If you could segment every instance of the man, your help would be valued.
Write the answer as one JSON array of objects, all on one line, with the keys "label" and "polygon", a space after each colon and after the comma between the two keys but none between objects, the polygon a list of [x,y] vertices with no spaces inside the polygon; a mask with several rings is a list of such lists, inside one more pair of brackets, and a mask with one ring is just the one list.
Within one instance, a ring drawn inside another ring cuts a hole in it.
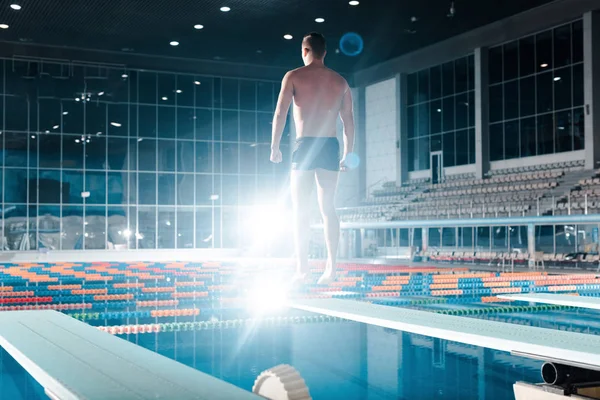
[{"label": "man", "polygon": [[[271,162],[278,163],[282,161],[280,142],[290,105],[294,102],[293,112],[296,130],[296,143],[292,159],[291,186],[294,217],[294,233],[297,261],[297,270],[294,281],[304,281],[309,270],[308,261],[308,242],[310,231],[309,199],[316,179],[319,206],[323,220],[328,257],[325,271],[318,284],[327,284],[335,280],[336,268],[336,257],[339,241],[340,227],[334,203],[339,171],[346,171],[345,158],[353,151],[354,137],[353,104],[351,91],[345,79],[324,65],[324,60],[326,53],[326,42],[324,36],[318,33],[310,33],[303,38],[302,47],[302,56],[305,66],[288,72],[283,79],[279,97],[273,120],[272,135]],[[336,135],[336,125],[339,114],[344,128],[344,148],[341,160],[339,145]]]}]

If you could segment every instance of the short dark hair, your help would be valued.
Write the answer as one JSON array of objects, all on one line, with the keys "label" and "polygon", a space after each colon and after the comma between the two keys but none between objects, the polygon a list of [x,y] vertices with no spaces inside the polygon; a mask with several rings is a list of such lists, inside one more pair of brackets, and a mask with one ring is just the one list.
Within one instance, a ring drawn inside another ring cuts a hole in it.
[{"label": "short dark hair", "polygon": [[323,58],[327,49],[325,37],[321,34],[316,32],[310,32],[304,36],[303,41],[308,44],[308,46],[313,53],[314,57],[319,58]]}]

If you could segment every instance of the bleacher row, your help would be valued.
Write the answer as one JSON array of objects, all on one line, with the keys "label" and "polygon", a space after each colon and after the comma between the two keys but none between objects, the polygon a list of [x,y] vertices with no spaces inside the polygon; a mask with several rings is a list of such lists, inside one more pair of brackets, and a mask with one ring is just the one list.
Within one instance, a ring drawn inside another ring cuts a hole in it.
[{"label": "bleacher row", "polygon": [[600,267],[600,255],[596,254],[577,253],[573,254],[565,254],[561,253],[555,254],[537,254],[532,256],[528,253],[524,252],[486,252],[464,251],[448,251],[428,250],[421,254],[429,260],[439,262],[485,264],[512,263],[519,265],[527,265],[530,259],[538,262],[555,266],[579,266],[580,263],[595,267]]},{"label": "bleacher row", "polygon": [[[557,214],[570,213],[581,213],[592,210],[600,209],[600,176],[578,181],[581,186],[572,192],[570,206],[565,204],[565,198],[559,196],[555,201],[555,195],[562,182],[566,184],[565,191],[575,184],[570,173],[582,175],[583,161],[571,161],[494,171],[485,179],[474,179],[473,174],[467,173],[448,176],[443,183],[431,184],[426,180],[412,181],[401,187],[396,187],[394,182],[385,183],[382,189],[373,192],[371,197],[364,202],[361,207],[339,210],[342,221],[352,222],[383,221],[429,218],[504,216],[541,214],[553,209]],[[591,177],[595,171],[589,171]]]}]

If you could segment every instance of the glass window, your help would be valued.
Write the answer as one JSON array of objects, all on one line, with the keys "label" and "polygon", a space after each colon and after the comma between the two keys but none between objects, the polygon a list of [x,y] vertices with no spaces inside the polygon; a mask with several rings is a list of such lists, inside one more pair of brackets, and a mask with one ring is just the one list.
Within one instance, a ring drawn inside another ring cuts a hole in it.
[{"label": "glass window", "polygon": [[221,83],[222,87],[222,107],[226,109],[238,109],[239,101],[239,88],[237,79],[222,79]]},{"label": "glass window", "polygon": [[429,70],[425,69],[418,73],[418,103],[424,102],[429,100]]},{"label": "glass window", "polygon": [[553,110],[553,79],[552,72],[547,72],[542,74],[537,75],[537,95],[536,99],[537,103],[537,113],[543,113],[548,112]]},{"label": "glass window", "polygon": [[175,205],[176,189],[175,178],[175,174],[165,173],[159,173],[158,176],[158,188],[161,190],[158,190],[158,205]]},{"label": "glass window", "polygon": [[157,120],[157,111],[156,106],[139,106],[138,111],[138,127],[137,136],[145,138],[156,138],[157,134],[157,130],[156,126]]},{"label": "glass window", "polygon": [[572,24],[572,55],[574,63],[583,62],[583,23],[580,19]]},{"label": "glass window", "polygon": [[239,108],[242,110],[247,110],[254,111],[256,108],[256,85],[254,81],[240,80],[239,83],[239,89],[240,99]]},{"label": "glass window", "polygon": [[158,121],[157,125],[159,138],[176,138],[176,108],[172,107],[166,107],[162,106],[158,108]]},{"label": "glass window", "polygon": [[489,80],[490,84],[498,83],[503,81],[503,50],[502,46],[498,46],[490,49],[488,54],[489,60]]},{"label": "glass window", "polygon": [[537,117],[537,154],[540,155],[546,154],[550,154],[554,152],[554,131],[553,114],[547,114],[541,115]]},{"label": "glass window", "polygon": [[456,154],[455,147],[455,135],[454,131],[450,131],[452,132],[447,132],[443,134],[443,167],[451,167],[456,165],[455,154]]},{"label": "glass window", "polygon": [[257,142],[256,133],[256,124],[257,124],[255,112],[247,112],[241,111],[239,114],[240,122],[239,127],[240,131],[239,133],[241,142],[245,142],[253,144]]},{"label": "glass window", "polygon": [[192,210],[186,210],[177,209],[177,234],[176,238],[177,244],[177,248],[194,248],[194,215]]},{"label": "glass window", "polygon": [[572,49],[571,48],[572,39],[571,38],[571,24],[558,27],[554,29],[553,45],[554,59],[554,68],[558,68],[572,63],[571,54]]},{"label": "glass window", "polygon": [[408,138],[413,138],[417,136],[418,129],[417,118],[417,106],[408,106],[407,109],[407,132]]},{"label": "glass window", "polygon": [[504,131],[505,159],[519,158],[520,154],[519,120],[514,120],[505,123],[504,127]]},{"label": "glass window", "polygon": [[490,125],[489,129],[490,141],[490,160],[495,161],[504,159],[504,153],[503,130],[503,123],[497,123]]},{"label": "glass window", "polygon": [[194,108],[190,108],[178,107],[177,112],[176,135],[178,139],[194,139],[195,135],[195,128],[196,112]]},{"label": "glass window", "polygon": [[449,62],[442,65],[442,82],[443,96],[447,96],[455,93],[454,66],[454,62]]},{"label": "glass window", "polygon": [[503,69],[504,73],[503,80],[505,81],[509,81],[518,77],[519,59],[518,61],[519,50],[518,46],[519,42],[515,41],[505,44],[503,47]]},{"label": "glass window", "polygon": [[155,173],[138,173],[138,204],[145,205],[155,205],[157,200],[156,175]]},{"label": "glass window", "polygon": [[519,106],[518,97],[519,99],[518,86],[519,82],[516,80],[504,83],[504,119],[508,120],[516,118],[519,116]]},{"label": "glass window", "polygon": [[[527,118],[518,122],[520,157],[569,151],[584,143],[576,142],[574,130],[571,135],[574,139],[571,145],[565,136],[561,138],[552,122],[556,117],[556,111],[561,112],[561,119],[568,115],[574,116],[574,108],[583,104],[583,67],[577,54],[580,39],[581,20],[550,30],[490,49],[490,80],[504,81],[501,91],[498,83],[490,86],[490,123],[505,122],[520,118]],[[516,157],[517,149],[510,142],[511,149],[506,147],[504,157],[509,158]],[[517,65],[519,77],[518,85],[510,79],[514,77]],[[503,65],[503,77],[497,72],[500,61]],[[506,135],[509,126],[505,124],[504,129]],[[503,113],[500,112],[500,101],[503,106]],[[510,145],[505,137],[506,146]]]},{"label": "glass window", "polygon": [[238,169],[239,165],[239,145],[232,143],[222,143],[222,158],[223,167],[222,172],[228,174],[235,174],[239,173]]},{"label": "glass window", "polygon": [[558,112],[555,117],[556,129],[555,131],[556,151],[559,152],[573,151],[572,119],[571,116],[571,110],[566,111]]},{"label": "glass window", "polygon": [[536,53],[537,71],[542,72],[547,70],[553,68],[552,45],[552,32],[551,30],[536,35]]},{"label": "glass window", "polygon": [[407,77],[407,101],[408,105],[412,105],[417,103],[418,101],[418,75],[416,74],[409,74]]},{"label": "glass window", "polygon": [[437,66],[430,69],[430,83],[431,99],[436,99],[442,97],[442,75],[441,66]]},{"label": "glass window", "polygon": [[222,141],[233,141],[237,142],[239,139],[239,115],[238,111],[222,111],[222,128],[223,134]]},{"label": "glass window", "polygon": [[[430,103],[430,109],[429,114],[431,117],[431,133],[434,134],[442,132],[442,100],[437,100]],[[409,117],[409,124],[411,122]]]},{"label": "glass window", "polygon": [[[106,169],[113,170],[127,170],[128,168],[127,162],[128,150],[128,144],[129,140],[124,138],[109,137],[107,140],[107,162]],[[138,168],[137,167],[136,160],[132,163],[130,169],[134,170]],[[132,141],[133,146],[137,148],[137,141]]]},{"label": "glass window", "polygon": [[469,164],[469,144],[468,130],[464,129],[466,130],[461,130],[456,132],[456,165],[464,165]]},{"label": "glass window", "polygon": [[156,140],[144,139],[141,141],[138,140],[138,155],[139,153],[138,166],[139,170],[144,171],[157,171],[157,159]]},{"label": "glass window", "polygon": [[83,146],[85,154],[85,165],[86,169],[90,169],[103,170],[107,169],[106,161],[107,147],[106,149],[107,142],[105,137],[101,136],[93,135],[95,136],[87,135],[83,143]]},{"label": "glass window", "polygon": [[490,122],[495,122],[502,121],[503,117],[503,98],[504,100],[503,91],[503,85],[501,84],[489,86],[489,114]]},{"label": "glass window", "polygon": [[554,72],[554,86],[553,84],[554,92],[554,110],[560,110],[572,107],[572,102],[571,67],[565,67],[564,68],[556,69]]},{"label": "glass window", "polygon": [[105,172],[98,172],[86,171],[85,176],[85,191],[89,193],[89,197],[86,198],[86,204],[106,204],[107,201],[106,196],[106,189],[107,177]]},{"label": "glass window", "polygon": [[528,76],[532,74],[536,71],[535,60],[535,36],[530,36],[519,40],[519,76],[524,77]]},{"label": "glass window", "polygon": [[455,126],[455,97],[447,97],[443,99],[442,115],[443,119],[443,131],[447,131],[454,130]]},{"label": "glass window", "polygon": [[194,198],[195,194],[194,181],[195,179],[193,174],[176,174],[177,184],[177,205],[195,205]]},{"label": "glass window", "polygon": [[584,131],[585,121],[584,110],[582,107],[574,109],[573,118],[573,128],[574,146],[574,150],[580,150],[584,148],[585,136],[585,129]]},{"label": "glass window", "polygon": [[138,239],[137,248],[142,249],[152,249],[156,248],[157,219],[157,211],[156,207],[138,207],[138,231],[139,235],[135,238]]},{"label": "glass window", "polygon": [[520,120],[520,151],[521,157],[525,157],[532,156],[536,155],[536,124],[535,117],[528,117]]},{"label": "glass window", "polygon": [[158,248],[165,249],[170,249],[175,248],[175,213],[174,209],[170,208],[162,208],[158,207],[158,230],[157,234]]},{"label": "glass window", "polygon": [[523,117],[529,116],[535,114],[536,110],[535,104],[536,94],[536,85],[535,77],[528,77],[519,80],[519,96],[520,112],[520,116]]},{"label": "glass window", "polygon": [[213,126],[213,115],[211,110],[200,109],[196,109],[196,140],[212,140],[214,127]]},{"label": "glass window", "polygon": [[173,140],[158,140],[157,144],[158,156],[158,171],[166,171],[171,172],[175,171],[176,150],[175,147],[176,142]]}]

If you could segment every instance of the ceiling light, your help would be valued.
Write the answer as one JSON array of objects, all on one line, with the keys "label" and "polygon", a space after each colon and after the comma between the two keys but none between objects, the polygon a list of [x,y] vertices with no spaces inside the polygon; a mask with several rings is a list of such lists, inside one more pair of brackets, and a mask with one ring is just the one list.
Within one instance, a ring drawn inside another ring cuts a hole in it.
[{"label": "ceiling light", "polygon": [[45,133],[48,134],[51,132],[48,130],[46,130]]},{"label": "ceiling light", "polygon": [[31,135],[31,138],[34,139],[36,138],[35,135]]},{"label": "ceiling light", "polygon": [[554,81],[560,81],[561,79],[561,77],[557,76],[558,77],[554,77]]},{"label": "ceiling light", "polygon": [[196,85],[200,85],[202,83],[200,81],[196,81],[194,82]]},{"label": "ceiling light", "polygon": [[323,18],[317,18],[316,17],[315,22],[320,23],[326,22],[325,21],[325,19]]},{"label": "ceiling light", "polygon": [[115,122],[111,122],[110,124],[115,127],[121,127],[122,125],[121,123]]},{"label": "ceiling light", "polygon": [[359,1],[355,0],[351,0],[350,2],[349,0],[349,5],[354,6],[355,6],[359,5]]},{"label": "ceiling light", "polygon": [[59,125],[54,125],[53,128],[55,130],[59,128]]},{"label": "ceiling light", "polygon": [[75,97],[75,101],[77,102],[81,101],[81,99],[77,97],[76,99]]},{"label": "ceiling light", "polygon": [[105,93],[106,92],[102,91],[98,93],[98,96],[101,96],[105,94]]},{"label": "ceiling light", "polygon": [[230,7],[224,6],[220,8],[220,11],[224,12],[228,12],[232,9]]},{"label": "ceiling light", "polygon": [[11,4],[10,7],[11,8],[14,10],[21,10],[22,7],[18,4]]},{"label": "ceiling light", "polygon": [[177,89],[176,92],[177,93],[179,94],[183,92],[182,91],[181,89]]},{"label": "ceiling light", "polygon": [[79,139],[75,139],[75,143],[80,143],[80,140]]},{"label": "ceiling light", "polygon": [[548,64],[547,63],[543,63],[539,66],[542,68],[544,68],[548,67]]},{"label": "ceiling light", "polygon": [[293,36],[290,34],[286,34],[282,37],[284,37],[284,39],[289,40],[293,39]]},{"label": "ceiling light", "polygon": [[8,29],[9,27],[9,25],[5,24],[0,24],[0,29]]},{"label": "ceiling light", "polygon": [[128,74],[124,73],[122,74],[122,78],[126,79],[127,77],[128,79]]},{"label": "ceiling light", "polygon": [[163,96],[162,99],[163,101],[167,101],[169,99],[165,96]]},{"label": "ceiling light", "polygon": [[439,108],[438,107],[437,112],[441,112],[443,111]]},{"label": "ceiling light", "polygon": [[179,44],[179,42],[177,41],[171,41],[170,44],[172,46],[178,46]]},{"label": "ceiling light", "polygon": [[136,141],[141,142],[143,141],[143,138],[137,138],[139,139]]},{"label": "ceiling light", "polygon": [[198,30],[200,30],[204,28],[204,26],[200,24],[196,24],[195,26],[194,24],[194,28]]},{"label": "ceiling light", "polygon": [[69,113],[68,111],[65,111],[61,114],[66,115],[70,114]]},{"label": "ceiling light", "polygon": [[102,132],[97,132],[98,137],[99,136],[102,135]]}]

